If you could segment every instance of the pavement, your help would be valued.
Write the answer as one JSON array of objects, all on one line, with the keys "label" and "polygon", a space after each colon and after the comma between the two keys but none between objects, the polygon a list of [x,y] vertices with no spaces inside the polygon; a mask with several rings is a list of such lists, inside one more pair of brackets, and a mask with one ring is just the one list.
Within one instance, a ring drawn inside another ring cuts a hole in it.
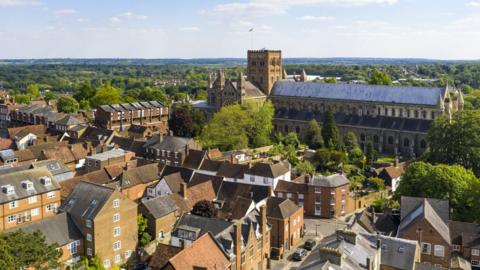
[{"label": "pavement", "polygon": [[[342,229],[346,227],[346,223],[341,220],[322,219],[311,217],[305,217],[304,221],[306,228],[305,235],[302,241],[296,246],[286,252],[284,259],[278,260],[272,260],[271,265],[271,269],[276,270],[283,270],[296,269],[309,270],[318,269],[322,264],[319,260],[319,248],[335,240],[336,239],[335,234],[336,229]],[[317,245],[312,251],[308,251],[308,255],[300,262],[293,261],[291,258],[296,249],[303,246],[305,241],[309,239],[312,239],[316,241]]]}]

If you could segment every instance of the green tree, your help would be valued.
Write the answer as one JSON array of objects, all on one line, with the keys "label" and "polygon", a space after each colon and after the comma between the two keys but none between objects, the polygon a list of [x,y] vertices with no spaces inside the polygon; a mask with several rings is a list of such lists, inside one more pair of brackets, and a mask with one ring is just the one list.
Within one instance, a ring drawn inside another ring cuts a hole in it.
[{"label": "green tree", "polygon": [[318,149],[315,154],[315,159],[319,164],[322,167],[327,167],[331,159],[331,152],[329,149],[323,148],[322,149]]},{"label": "green tree", "polygon": [[363,189],[365,181],[365,177],[360,175],[357,175],[350,177],[350,189],[357,191]]},{"label": "green tree", "polygon": [[335,120],[333,113],[329,110],[325,112],[324,120],[322,130],[322,135],[326,148],[339,149],[342,147],[340,136]]},{"label": "green tree", "polygon": [[15,94],[15,98],[14,96],[16,102],[22,104],[28,104],[30,101],[30,97],[27,95],[21,94],[17,94],[16,96]]},{"label": "green tree", "polygon": [[443,163],[453,165],[457,164],[473,170],[478,175],[480,175],[480,111],[462,111],[454,114],[451,120],[447,117],[441,117],[436,119],[433,124],[428,133],[429,150],[426,154],[427,160],[434,163]]},{"label": "green tree", "polygon": [[76,92],[73,96],[76,100],[80,102],[80,101],[85,100],[87,101],[91,99],[96,95],[97,91],[90,83],[83,83]]},{"label": "green tree", "polygon": [[152,239],[151,235],[147,232],[148,225],[148,221],[142,214],[138,214],[137,218],[138,236],[139,241],[139,246],[143,247],[147,245]]},{"label": "green tree", "polygon": [[287,159],[292,166],[296,166],[298,162],[297,152],[296,148],[292,145],[287,145],[285,148],[285,153],[283,157],[285,159]]},{"label": "green tree", "polygon": [[383,179],[376,177],[370,177],[372,178],[368,178],[368,180],[367,180],[372,187],[378,191],[384,190],[385,188],[385,183]]},{"label": "green tree", "polygon": [[271,101],[266,101],[261,107],[257,104],[247,104],[247,112],[249,112],[253,122],[252,121],[253,125],[249,136],[252,147],[260,147],[272,144],[270,139],[273,129],[273,122],[274,108]]},{"label": "green tree", "polygon": [[369,165],[372,165],[375,161],[376,163],[377,157],[377,153],[372,142],[370,141],[368,141],[366,145],[365,154],[366,159],[366,163]]},{"label": "green tree", "polygon": [[144,101],[157,101],[161,103],[166,106],[170,105],[169,104],[169,98],[168,96],[163,89],[159,88],[152,88],[148,87],[142,90],[141,90],[138,96],[138,99]]},{"label": "green tree", "polygon": [[378,69],[374,69],[371,76],[368,81],[369,84],[376,85],[392,85],[392,81],[388,74],[380,71]]},{"label": "green tree", "polygon": [[306,136],[306,143],[309,147],[311,149],[317,149],[323,147],[324,143],[324,140],[323,140],[321,128],[318,122],[314,119],[312,119],[309,123],[309,125]]},{"label": "green tree", "polygon": [[313,165],[308,161],[305,160],[297,164],[296,169],[297,173],[301,174],[305,174],[314,175],[315,173],[315,169]]},{"label": "green tree", "polygon": [[236,105],[226,106],[213,116],[213,117],[209,123],[204,127],[200,136],[200,140],[203,146],[207,147],[217,147],[224,151],[247,148],[249,139],[246,130],[249,130],[252,126],[252,120],[249,116],[246,111],[242,109],[240,105]]},{"label": "green tree", "polygon": [[205,90],[199,90],[195,95],[195,99],[198,100],[207,100],[208,96],[208,92]]},{"label": "green tree", "polygon": [[480,203],[479,191],[480,187],[480,182],[471,171],[457,165],[452,166],[443,164],[435,165],[423,162],[415,162],[409,165],[395,193],[395,197],[397,200],[402,196],[410,196],[430,198],[443,199],[448,200],[453,211],[453,219],[463,221],[476,222],[480,221],[480,210],[477,208]]},{"label": "green tree", "polygon": [[193,121],[192,116],[190,112],[187,108],[177,108],[175,109],[174,109],[170,116],[169,122],[169,126],[170,130],[175,134],[173,135],[184,137],[191,137],[193,132]]},{"label": "green tree", "polygon": [[214,204],[213,203],[213,202],[206,200],[201,200],[194,205],[191,213],[194,215],[205,217],[212,218],[216,216],[216,209]]},{"label": "green tree", "polygon": [[87,111],[91,109],[90,102],[87,100],[81,100],[79,103],[79,108],[82,110],[87,110]]},{"label": "green tree", "polygon": [[50,101],[58,98],[56,94],[50,91],[48,92],[46,92],[43,97],[44,101],[48,104],[46,105],[50,105]]},{"label": "green tree", "polygon": [[78,112],[80,106],[78,102],[73,98],[68,96],[62,96],[58,99],[57,104],[57,109],[59,112],[70,113],[74,113]]},{"label": "green tree", "polygon": [[91,99],[91,104],[94,108],[95,107],[102,105],[113,104],[117,104],[121,102],[121,95],[120,90],[112,86],[110,82],[105,83],[107,84],[102,85],[100,89],[96,95]]},{"label": "green tree", "polygon": [[344,145],[347,152],[351,152],[354,149],[358,147],[359,147],[357,138],[354,132],[347,132],[344,137],[343,140]]},{"label": "green tree", "polygon": [[37,84],[31,84],[27,86],[26,92],[28,96],[30,96],[31,99],[35,99],[41,96],[39,89],[40,89],[39,85]]},{"label": "green tree", "polygon": [[324,79],[324,83],[335,84],[337,83],[337,81],[336,77],[327,77],[325,78]]},{"label": "green tree", "polygon": [[348,153],[349,160],[354,163],[360,162],[363,161],[364,157],[363,152],[359,147],[357,147],[353,149]]},{"label": "green tree", "polygon": [[283,138],[282,143],[286,146],[291,146],[295,149],[298,149],[300,142],[296,133],[292,132],[290,132],[284,137]]},{"label": "green tree", "polygon": [[58,260],[62,254],[61,250],[57,249],[59,247],[55,244],[46,244],[45,237],[40,231],[26,234],[22,229],[13,232],[5,233],[0,235],[0,246],[3,242],[6,246],[0,248],[3,252],[1,256],[5,256],[7,260],[5,263],[11,264],[8,254],[13,258],[15,269],[33,268],[41,270],[52,269],[59,266]]},{"label": "green tree", "polygon": [[15,270],[15,261],[10,252],[9,249],[7,242],[3,239],[0,238],[0,269],[11,270]]}]

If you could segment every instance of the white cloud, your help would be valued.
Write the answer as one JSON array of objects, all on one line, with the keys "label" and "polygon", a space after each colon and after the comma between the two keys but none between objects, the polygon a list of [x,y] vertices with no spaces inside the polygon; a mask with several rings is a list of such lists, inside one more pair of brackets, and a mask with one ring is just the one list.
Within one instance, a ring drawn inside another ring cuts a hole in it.
[{"label": "white cloud", "polygon": [[40,1],[36,0],[0,0],[0,6],[3,7],[23,6],[32,6],[39,5],[43,4]]},{"label": "white cloud", "polygon": [[213,11],[218,14],[225,14],[237,16],[255,16],[259,17],[264,16],[285,14],[288,9],[300,6],[314,6],[321,5],[344,6],[360,6],[376,4],[394,4],[398,2],[398,0],[251,0],[247,2],[234,2],[218,5],[213,8]]},{"label": "white cloud", "polygon": [[188,27],[184,27],[180,28],[181,31],[185,31],[196,32],[200,31],[200,28],[195,26],[190,26]]},{"label": "white cloud", "polygon": [[144,20],[148,19],[148,16],[139,14],[135,14],[132,12],[129,11],[124,13],[123,12],[122,17],[128,18],[127,19]]},{"label": "white cloud", "polygon": [[328,20],[333,20],[336,18],[329,16],[315,16],[307,15],[305,16],[300,17],[296,18],[299,20],[306,21],[313,21],[317,20],[321,21]]},{"label": "white cloud", "polygon": [[63,10],[58,10],[54,12],[56,14],[54,15],[61,16],[72,15],[77,13],[77,11],[73,9],[61,9]]},{"label": "white cloud", "polygon": [[109,21],[113,23],[117,23],[121,22],[121,19],[119,17],[115,16],[112,17],[108,20],[111,20]]},{"label": "white cloud", "polygon": [[472,7],[480,7],[480,1],[471,1],[467,3],[467,6]]}]

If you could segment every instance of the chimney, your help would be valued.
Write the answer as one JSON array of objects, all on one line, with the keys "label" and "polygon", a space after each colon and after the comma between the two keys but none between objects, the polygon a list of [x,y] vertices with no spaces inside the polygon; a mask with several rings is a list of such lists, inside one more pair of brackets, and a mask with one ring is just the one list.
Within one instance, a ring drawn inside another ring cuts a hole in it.
[{"label": "chimney", "polygon": [[307,184],[309,183],[311,178],[310,174],[305,174],[304,177],[304,183]]},{"label": "chimney", "polygon": [[356,233],[350,230],[338,230],[336,231],[337,239],[341,239],[353,245],[356,245]]},{"label": "chimney", "polygon": [[366,268],[367,270],[371,270],[371,261],[370,257],[367,257],[366,260]]},{"label": "chimney", "polygon": [[188,184],[184,183],[179,184],[181,185],[180,193],[181,193],[180,195],[185,199],[187,199],[187,194],[188,192],[187,185]]},{"label": "chimney", "polygon": [[235,237],[235,252],[234,250],[236,257],[236,265],[241,266],[241,262],[242,244],[242,237],[241,230],[242,224],[239,222],[238,222],[234,225]]},{"label": "chimney", "polygon": [[264,246],[265,248],[265,242],[270,240],[265,238],[267,234],[267,205],[265,204],[260,207],[260,211],[262,224],[261,233],[262,231],[262,236],[264,243],[263,247]]}]

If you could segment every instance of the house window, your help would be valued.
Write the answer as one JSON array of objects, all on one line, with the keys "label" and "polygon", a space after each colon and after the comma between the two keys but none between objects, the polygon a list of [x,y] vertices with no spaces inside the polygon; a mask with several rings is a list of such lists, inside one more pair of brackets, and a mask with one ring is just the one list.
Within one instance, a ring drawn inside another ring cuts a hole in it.
[{"label": "house window", "polygon": [[117,263],[121,262],[121,256],[119,255],[115,255],[114,260],[115,263]]},{"label": "house window", "polygon": [[40,209],[38,208],[34,208],[36,209],[32,209],[31,212],[31,216],[38,216],[40,213]]},{"label": "house window", "polygon": [[113,231],[113,236],[116,237],[120,236],[121,231],[120,227],[115,227]]},{"label": "house window", "polygon": [[269,179],[266,177],[263,178],[263,183],[265,184],[269,184]]},{"label": "house window", "polygon": [[321,196],[317,195],[315,197],[315,201],[316,203],[320,203],[321,201]]},{"label": "house window", "polygon": [[120,215],[121,214],[117,213],[113,215],[113,222],[117,222],[120,221]]},{"label": "house window", "polygon": [[113,250],[115,251],[121,249],[121,241],[117,241],[115,242],[114,242],[113,246]]},{"label": "house window", "polygon": [[250,176],[250,182],[255,182],[255,177],[254,176]]},{"label": "house window", "polygon": [[119,199],[115,199],[114,201],[113,199],[113,206],[114,208],[118,208],[120,205],[120,200]]},{"label": "house window", "polygon": [[87,228],[91,228],[92,224],[91,220],[86,220],[85,223]]},{"label": "house window", "polygon": [[471,255],[474,256],[479,256],[480,254],[480,250],[478,249],[472,249],[471,251]]},{"label": "house window", "polygon": [[12,223],[16,221],[16,216],[14,215],[10,215],[12,216],[8,216],[7,221],[8,223]]},{"label": "house window", "polygon": [[46,207],[46,211],[49,212],[54,212],[56,209],[56,205],[54,204],[48,204]]},{"label": "house window", "polygon": [[12,209],[18,207],[18,201],[11,201],[9,204],[9,208]]},{"label": "house window", "polygon": [[72,242],[71,242],[68,247],[69,251],[70,249],[70,254],[73,255],[77,253],[78,251],[78,242],[76,241]]},{"label": "house window", "polygon": [[471,260],[471,265],[474,266],[480,266],[480,261],[476,260]]},{"label": "house window", "polygon": [[104,260],[103,265],[105,268],[109,268],[110,266],[110,260],[106,259],[108,260]]},{"label": "house window", "polygon": [[394,140],[392,136],[389,136],[387,140],[388,142],[388,144],[393,144],[394,142]]},{"label": "house window", "polygon": [[460,245],[452,245],[452,249],[455,251],[460,251]]},{"label": "house window", "polygon": [[422,253],[425,254],[431,254],[431,244],[427,243],[422,243]]},{"label": "house window", "polygon": [[53,191],[47,193],[47,198],[50,198],[48,199],[53,198],[55,197],[55,192]]},{"label": "house window", "polygon": [[28,203],[31,204],[38,202],[37,201],[37,196],[32,196],[28,198]]},{"label": "house window", "polygon": [[304,198],[304,194],[298,194],[298,196],[299,200],[303,200]]},{"label": "house window", "polygon": [[125,259],[128,259],[131,255],[131,250],[129,250],[125,252],[124,255]]},{"label": "house window", "polygon": [[435,245],[434,248],[434,255],[438,257],[444,257],[444,246],[442,245]]},{"label": "house window", "polygon": [[287,193],[287,197],[289,200],[292,196],[292,194],[291,193]]},{"label": "house window", "polygon": [[283,193],[282,192],[278,192],[277,194],[278,198],[283,198]]},{"label": "house window", "polygon": [[315,193],[321,193],[321,187],[315,187]]},{"label": "house window", "polygon": [[89,233],[87,233],[86,237],[87,241],[91,242],[92,240],[92,235]]},{"label": "house window", "polygon": [[87,256],[92,256],[93,254],[92,249],[91,248],[87,248]]}]

